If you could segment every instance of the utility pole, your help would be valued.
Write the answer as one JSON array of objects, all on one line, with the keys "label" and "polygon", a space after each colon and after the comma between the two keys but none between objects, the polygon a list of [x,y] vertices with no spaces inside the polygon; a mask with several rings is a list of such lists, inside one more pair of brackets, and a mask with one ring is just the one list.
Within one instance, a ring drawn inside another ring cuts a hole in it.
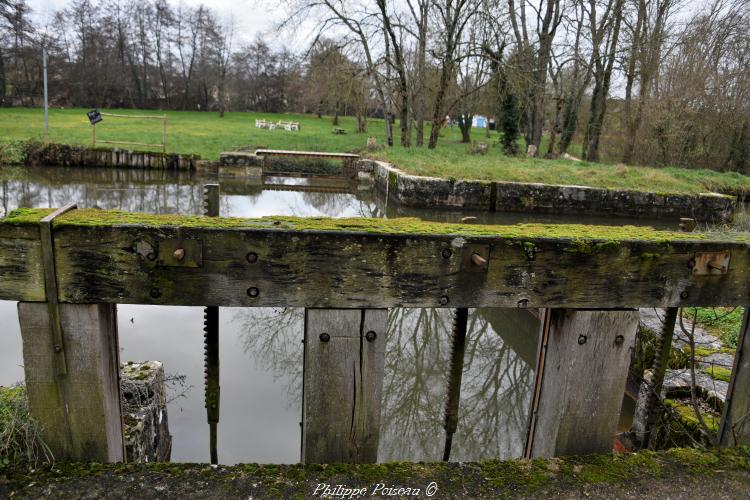
[{"label": "utility pole", "polygon": [[43,76],[44,100],[44,128],[45,138],[48,139],[48,93],[47,70],[47,52],[45,47],[42,48]]}]

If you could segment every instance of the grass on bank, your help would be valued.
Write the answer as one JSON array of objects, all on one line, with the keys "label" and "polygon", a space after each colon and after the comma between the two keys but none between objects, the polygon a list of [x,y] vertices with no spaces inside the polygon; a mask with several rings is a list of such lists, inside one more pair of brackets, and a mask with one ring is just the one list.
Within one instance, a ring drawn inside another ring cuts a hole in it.
[{"label": "grass on bank", "polygon": [[49,463],[54,459],[49,449],[40,437],[40,426],[30,415],[25,386],[21,385],[11,387],[0,387],[0,473],[5,468],[14,463],[24,463],[34,466],[44,463]]},{"label": "grass on bank", "polygon": [[[457,142],[461,135],[455,126],[443,129],[438,149],[383,147],[366,155],[390,162],[409,173],[447,178],[570,184],[669,193],[695,193],[713,191],[734,193],[750,191],[750,177],[735,173],[699,169],[634,167],[559,159],[518,158],[505,156],[498,144],[499,134],[493,131],[488,138],[484,130],[474,129],[472,136],[474,140],[491,144],[487,155],[468,154],[469,146]],[[379,146],[385,144],[385,128],[382,120],[369,119],[367,134],[356,134],[355,118],[341,117],[339,126],[348,132],[342,135],[332,134],[331,117],[318,118],[314,115],[233,112],[220,119],[216,112],[167,111],[168,127],[167,148],[169,152],[198,154],[207,159],[217,159],[220,152],[243,148],[253,150],[259,147],[281,149],[325,151],[363,151],[369,136],[375,136]],[[104,121],[97,125],[97,139],[154,143],[161,142],[161,121],[104,117]],[[19,108],[1,108],[0,113],[0,143],[32,139],[43,140],[43,117],[41,109]],[[86,116],[86,109],[51,109],[49,141],[70,144],[91,144],[91,127]],[[261,118],[274,121],[298,121],[302,127],[299,132],[255,128],[255,120]],[[165,112],[152,110],[102,110],[122,114],[142,114],[157,115]]]}]

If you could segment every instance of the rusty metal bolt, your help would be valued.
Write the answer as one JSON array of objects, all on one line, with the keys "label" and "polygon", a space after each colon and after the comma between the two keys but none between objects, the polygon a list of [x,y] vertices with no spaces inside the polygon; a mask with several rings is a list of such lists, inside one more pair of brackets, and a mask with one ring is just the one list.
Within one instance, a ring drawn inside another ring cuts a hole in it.
[{"label": "rusty metal bolt", "polygon": [[449,301],[449,300],[448,296],[444,295],[440,297],[439,301],[440,305],[447,305]]},{"label": "rusty metal bolt", "polygon": [[681,299],[687,299],[689,295],[687,291],[682,291],[680,295]]},{"label": "rusty metal bolt", "polygon": [[377,335],[375,331],[368,331],[367,333],[366,331],[365,337],[368,342],[373,342],[377,337]]},{"label": "rusty metal bolt", "polygon": [[160,297],[161,295],[161,293],[159,289],[157,288],[152,288],[150,291],[150,296],[155,299]]},{"label": "rusty metal bolt", "polygon": [[259,294],[259,289],[256,287],[251,287],[247,289],[247,295],[252,298],[254,298],[258,296]]},{"label": "rusty metal bolt", "polygon": [[517,307],[520,308],[527,308],[528,306],[528,299],[522,298],[524,299],[519,300],[517,304]]},{"label": "rusty metal bolt", "polygon": [[258,257],[257,253],[253,252],[249,252],[248,254],[247,252],[246,258],[247,262],[252,263],[256,263],[258,259]]},{"label": "rusty metal bolt", "polygon": [[483,257],[477,253],[473,253],[471,256],[472,263],[478,267],[486,267],[487,265],[487,260]]},{"label": "rusty metal bolt", "polygon": [[615,344],[618,345],[618,346],[623,344],[625,339],[623,335],[617,335],[615,339]]},{"label": "rusty metal bolt", "polygon": [[329,334],[324,332],[325,333],[321,333],[319,337],[321,342],[329,342],[331,337],[330,336]]},{"label": "rusty metal bolt", "polygon": [[449,259],[452,255],[452,250],[448,248],[446,248],[441,251],[441,254],[444,259]]},{"label": "rusty metal bolt", "polygon": [[182,261],[185,255],[185,251],[183,248],[179,248],[174,251],[173,255],[176,260],[181,261]]},{"label": "rusty metal bolt", "polygon": [[584,345],[587,341],[587,336],[581,334],[578,338],[578,344],[580,345]]},{"label": "rusty metal bolt", "polygon": [[156,260],[157,256],[155,252],[151,251],[153,252],[148,253],[147,256],[146,256],[149,261],[152,261]]}]

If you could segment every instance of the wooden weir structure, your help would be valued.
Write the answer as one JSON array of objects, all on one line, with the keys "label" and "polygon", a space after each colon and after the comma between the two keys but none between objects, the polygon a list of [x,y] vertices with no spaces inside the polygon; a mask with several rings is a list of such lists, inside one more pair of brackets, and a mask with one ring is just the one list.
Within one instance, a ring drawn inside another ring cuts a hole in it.
[{"label": "wooden weir structure", "polygon": [[[305,307],[302,460],[306,462],[373,462],[377,455],[388,308],[484,307],[541,309],[542,327],[526,451],[532,457],[611,450],[638,321],[638,307],[743,306],[750,304],[750,238],[726,233],[713,235],[655,231],[649,228],[561,225],[475,226],[424,222],[414,219],[313,219],[273,217],[250,219],[142,214],[68,207],[61,210],[21,209],[0,220],[0,299],[18,301],[30,412],[44,425],[44,438],[58,459],[120,461],[124,459],[119,385],[116,304],[246,307]],[[750,443],[750,425],[745,425],[750,408],[750,337],[745,320],[721,429],[721,444]]]}]

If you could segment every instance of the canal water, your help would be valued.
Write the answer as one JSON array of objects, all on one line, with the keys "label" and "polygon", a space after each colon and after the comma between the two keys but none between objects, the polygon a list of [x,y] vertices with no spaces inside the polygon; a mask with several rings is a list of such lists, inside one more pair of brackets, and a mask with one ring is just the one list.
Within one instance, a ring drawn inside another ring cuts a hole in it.
[{"label": "canal water", "polygon": [[[293,463],[300,459],[303,310],[298,308],[220,308],[221,414],[218,435],[220,463],[254,462]],[[529,312],[520,310],[471,309],[460,405],[459,427],[453,441],[452,461],[521,456],[534,373],[534,355],[538,340],[538,322]],[[450,349],[451,317],[450,309],[394,309],[389,312],[379,460],[436,461],[442,458],[444,434],[442,427]],[[80,206],[154,213],[202,213],[202,184],[216,181],[187,173],[126,169],[0,167],[0,218],[17,207],[58,207],[74,201]],[[122,361],[161,360],[168,375],[184,377],[170,385],[169,420],[173,440],[172,461],[208,462],[208,429],[203,403],[202,308],[122,305],[117,307]],[[543,222],[605,224],[646,224],[665,227],[670,223],[639,220],[544,216],[439,210],[404,209],[375,191],[359,191],[338,180],[267,178],[265,187],[221,179],[221,215],[251,217],[278,215],[344,217],[382,217],[413,216],[430,220],[457,221],[466,216],[476,216],[479,223]],[[0,301],[0,386],[23,381],[21,341],[15,302]]]}]

